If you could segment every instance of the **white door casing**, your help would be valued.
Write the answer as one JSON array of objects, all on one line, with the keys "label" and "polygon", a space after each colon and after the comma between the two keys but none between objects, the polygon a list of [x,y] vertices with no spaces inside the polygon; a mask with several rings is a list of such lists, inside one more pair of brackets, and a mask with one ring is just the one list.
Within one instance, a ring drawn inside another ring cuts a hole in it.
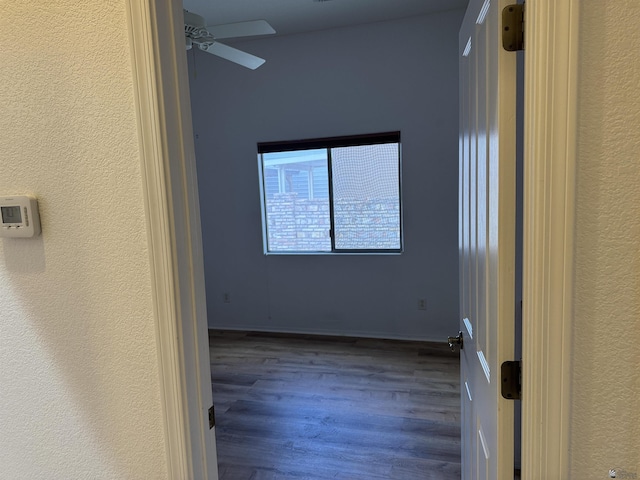
[{"label": "white door casing", "polygon": [[215,429],[209,429],[208,412],[212,400],[200,218],[183,27],[184,23],[182,4],[173,0],[128,0],[128,18],[133,61],[134,95],[137,108],[149,245],[152,269],[151,273],[159,355],[160,393],[164,416],[167,457],[168,479],[218,480]]},{"label": "white door casing", "polygon": [[465,347],[461,350],[462,452],[462,479],[513,479],[513,455],[514,429],[513,401],[502,398],[500,367],[504,361],[514,360],[514,311],[516,190],[516,55],[503,49],[501,41],[501,11],[509,3],[504,0],[471,0],[460,31],[459,44],[460,64],[460,117],[459,226],[461,330]]},{"label": "white door casing", "polygon": [[576,180],[578,115],[577,103],[579,36],[581,0],[528,0],[526,6],[525,34],[524,179],[523,285],[522,444],[522,480],[563,480],[572,477],[569,469],[573,308],[575,212],[575,184]]}]

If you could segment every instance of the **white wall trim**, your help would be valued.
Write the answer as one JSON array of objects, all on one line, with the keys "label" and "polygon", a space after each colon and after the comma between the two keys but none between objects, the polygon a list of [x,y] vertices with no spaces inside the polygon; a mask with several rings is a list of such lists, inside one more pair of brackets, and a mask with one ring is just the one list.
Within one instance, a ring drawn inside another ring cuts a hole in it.
[{"label": "white wall trim", "polygon": [[208,429],[207,410],[211,403],[210,377],[206,328],[206,308],[204,304],[204,280],[197,194],[194,153],[186,61],[184,53],[182,3],[169,0],[127,0],[134,83],[134,93],[137,109],[149,247],[154,307],[158,347],[162,406],[164,415],[168,476],[172,479],[217,479],[214,433]]},{"label": "white wall trim", "polygon": [[152,2],[133,0],[128,0],[130,39],[132,47],[134,84],[139,126],[139,138],[141,151],[143,183],[148,224],[154,308],[159,355],[161,394],[164,413],[168,471],[170,478],[189,478],[189,446],[185,407],[182,396],[182,370],[178,332],[179,312],[176,303],[177,294],[174,280],[169,203],[164,167],[164,147],[162,139],[160,112],[162,100],[157,84],[155,51],[153,47],[154,33]]},{"label": "white wall trim", "polygon": [[269,327],[250,325],[244,325],[236,323],[232,324],[217,324],[209,327],[209,331],[257,332],[262,333],[305,335],[314,335],[346,338],[344,337],[409,341],[443,343],[442,337],[418,335],[411,336],[405,335],[401,335],[385,332],[374,332],[362,330],[354,331],[348,331],[333,329],[305,328],[298,328],[275,326]]},{"label": "white wall trim", "polygon": [[524,217],[523,288],[523,371],[522,478],[530,480],[543,478],[549,480],[569,478],[570,396],[574,232],[577,107],[578,0],[530,0],[526,4],[525,63]]}]

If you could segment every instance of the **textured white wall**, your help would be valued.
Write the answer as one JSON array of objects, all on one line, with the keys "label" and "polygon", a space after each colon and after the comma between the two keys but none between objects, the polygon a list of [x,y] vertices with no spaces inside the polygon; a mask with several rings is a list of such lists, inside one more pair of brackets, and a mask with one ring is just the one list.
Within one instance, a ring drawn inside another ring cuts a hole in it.
[{"label": "textured white wall", "polygon": [[636,0],[613,2],[587,0],[581,3],[579,89],[579,140],[577,184],[575,319],[572,394],[571,479],[609,479],[608,469],[618,468],[618,478],[640,478],[640,266],[640,77],[640,3]]},{"label": "textured white wall", "polygon": [[[439,14],[332,30],[244,42],[237,46],[267,59],[267,63],[253,72],[198,51],[189,54],[192,100],[200,192],[210,325],[214,327],[443,340],[458,328],[458,263],[457,240],[458,107],[457,35],[464,11],[459,10]],[[404,232],[405,253],[393,256],[348,255],[338,256],[263,256],[256,143],[275,141],[391,131],[402,131]],[[427,311],[418,310],[419,298],[426,299]],[[223,303],[223,292],[231,292],[231,303]]]},{"label": "textured white wall", "polygon": [[130,478],[149,479],[166,478],[165,449],[147,243],[129,47],[124,1],[103,0],[43,2],[33,1],[3,2],[0,24],[0,194],[36,193],[40,200],[43,235],[33,240],[0,239],[0,479],[11,479]]}]

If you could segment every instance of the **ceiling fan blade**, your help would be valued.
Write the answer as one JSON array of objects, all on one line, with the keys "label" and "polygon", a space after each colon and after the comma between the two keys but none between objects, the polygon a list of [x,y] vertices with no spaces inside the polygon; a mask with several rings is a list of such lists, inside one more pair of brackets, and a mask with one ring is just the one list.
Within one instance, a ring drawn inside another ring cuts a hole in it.
[{"label": "ceiling fan blade", "polygon": [[216,42],[209,45],[201,45],[198,47],[202,50],[238,64],[250,69],[254,70],[263,64],[265,60],[261,58],[229,46]]},{"label": "ceiling fan blade", "polygon": [[273,34],[277,32],[264,20],[256,20],[254,21],[249,21],[206,27],[208,32],[212,34],[217,39],[251,36]]}]

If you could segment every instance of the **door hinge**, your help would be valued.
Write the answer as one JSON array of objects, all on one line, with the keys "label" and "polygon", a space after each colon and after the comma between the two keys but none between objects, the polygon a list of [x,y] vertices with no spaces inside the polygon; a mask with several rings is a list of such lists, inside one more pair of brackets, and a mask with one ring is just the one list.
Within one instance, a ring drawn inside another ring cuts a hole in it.
[{"label": "door hinge", "polygon": [[208,412],[209,418],[209,428],[211,429],[215,427],[215,414],[214,407],[213,405],[209,408]]},{"label": "door hinge", "polygon": [[507,361],[501,364],[501,393],[504,398],[510,400],[519,400],[521,397],[521,361]]},{"label": "door hinge", "polygon": [[524,4],[513,4],[505,7],[502,12],[502,38],[503,48],[508,51],[515,51],[524,50],[524,33],[525,25]]}]

